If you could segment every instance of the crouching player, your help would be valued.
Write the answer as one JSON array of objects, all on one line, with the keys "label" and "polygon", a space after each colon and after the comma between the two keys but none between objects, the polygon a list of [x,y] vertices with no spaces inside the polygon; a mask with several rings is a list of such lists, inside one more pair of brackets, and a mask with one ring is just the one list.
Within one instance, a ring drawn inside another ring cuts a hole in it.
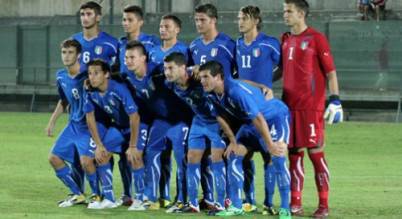
[{"label": "crouching player", "polygon": [[209,102],[200,82],[192,77],[186,70],[186,58],[183,53],[173,52],[164,58],[164,73],[168,82],[168,86],[182,99],[190,106],[195,114],[190,129],[188,142],[187,165],[187,188],[189,199],[189,204],[181,209],[178,209],[178,212],[200,212],[199,204],[197,199],[198,195],[198,187],[201,180],[200,175],[201,160],[207,147],[207,142],[210,143],[212,159],[212,170],[214,177],[215,186],[217,194],[217,201],[215,204],[216,211],[220,211],[224,210],[224,205],[226,182],[226,175],[225,164],[223,160],[223,155],[225,147],[225,143],[220,136],[220,129],[215,117],[212,113],[213,108],[212,103]]},{"label": "crouching player", "polygon": [[[85,119],[85,115],[83,111],[84,95],[83,83],[87,76],[87,72],[80,72],[80,68],[79,59],[81,51],[81,45],[77,40],[67,39],[61,43],[61,56],[63,64],[65,68],[57,72],[57,83],[60,99],[52,115],[46,128],[47,135],[52,137],[55,124],[57,120],[62,113],[64,108],[69,108],[69,121],[66,127],[60,134],[52,149],[51,153],[48,160],[55,170],[57,176],[70,190],[72,194],[68,196],[65,200],[59,202],[59,207],[69,207],[76,204],[80,204],[85,202],[85,197],[80,189],[80,187],[73,178],[73,173],[70,167],[66,165],[65,161],[72,164],[76,161],[76,152],[78,152],[80,158],[80,162],[84,170],[93,194],[90,199],[97,199],[100,193],[99,189],[97,176],[93,156],[94,145],[91,138]],[[104,129],[100,130],[104,133]]]},{"label": "crouching player", "polygon": [[[230,145],[226,149],[225,154],[229,160],[229,178],[231,182],[232,205],[227,210],[217,213],[217,215],[224,216],[243,214],[241,194],[243,189],[244,177],[242,162],[245,154],[250,150],[258,148],[262,154],[270,153],[276,170],[277,181],[279,186],[281,201],[280,218],[290,218],[289,201],[289,196],[290,176],[286,166],[286,162],[287,144],[289,136],[289,128],[288,121],[290,116],[288,109],[284,103],[276,99],[266,100],[260,89],[243,82],[229,79],[225,79],[222,66],[219,62],[214,61],[210,61],[200,67],[200,76],[203,87],[206,92],[212,93],[208,96],[215,106],[217,114],[218,121],[230,141]],[[219,116],[225,113],[229,113],[244,122],[235,136],[225,119]]]},{"label": "crouching player", "polygon": [[119,131],[109,135],[108,139],[115,138],[123,138],[130,143],[126,152],[129,162],[133,164],[140,159],[137,147],[137,143],[140,118],[137,112],[137,106],[134,102],[128,89],[125,85],[110,79],[110,72],[109,65],[105,62],[101,60],[93,60],[88,63],[88,71],[90,86],[90,90],[86,96],[84,108],[89,129],[96,145],[95,158],[98,165],[98,171],[102,187],[104,198],[102,202],[92,202],[87,208],[96,209],[113,208],[117,207],[113,191],[113,177],[111,167],[109,160],[111,159],[113,153],[121,153],[121,144],[108,144],[106,139],[102,141],[99,131],[96,125],[95,112],[95,107],[99,107],[111,118],[113,122],[112,126],[116,127]]}]

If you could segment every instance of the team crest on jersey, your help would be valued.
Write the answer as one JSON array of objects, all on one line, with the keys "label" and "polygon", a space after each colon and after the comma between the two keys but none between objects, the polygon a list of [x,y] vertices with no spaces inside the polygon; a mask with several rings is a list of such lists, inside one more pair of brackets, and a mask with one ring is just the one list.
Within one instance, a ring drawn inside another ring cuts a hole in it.
[{"label": "team crest on jersey", "polygon": [[304,50],[308,47],[308,41],[303,41],[301,44],[301,49]]},{"label": "team crest on jersey", "polygon": [[260,56],[261,52],[259,48],[255,48],[254,50],[253,48],[253,56],[256,58]]},{"label": "team crest on jersey", "polygon": [[213,57],[217,56],[218,52],[218,48],[212,48],[211,52],[211,56]]},{"label": "team crest on jersey", "polygon": [[94,53],[98,55],[102,54],[102,50],[103,52],[102,46],[96,46],[94,50],[96,52]]}]

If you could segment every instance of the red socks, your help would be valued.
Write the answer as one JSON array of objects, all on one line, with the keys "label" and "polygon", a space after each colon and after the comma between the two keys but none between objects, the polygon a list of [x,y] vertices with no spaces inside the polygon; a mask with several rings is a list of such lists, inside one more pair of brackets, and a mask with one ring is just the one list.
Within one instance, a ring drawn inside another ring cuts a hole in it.
[{"label": "red socks", "polygon": [[291,206],[301,206],[302,204],[302,193],[304,182],[304,165],[303,163],[304,151],[300,151],[302,152],[293,153],[289,154],[290,165],[289,170],[290,168],[291,182]]},{"label": "red socks", "polygon": [[317,153],[309,154],[309,156],[311,160],[314,167],[315,173],[315,179],[319,197],[319,207],[322,208],[328,208],[328,203],[329,181],[329,171],[324,156],[324,152],[319,152]]}]

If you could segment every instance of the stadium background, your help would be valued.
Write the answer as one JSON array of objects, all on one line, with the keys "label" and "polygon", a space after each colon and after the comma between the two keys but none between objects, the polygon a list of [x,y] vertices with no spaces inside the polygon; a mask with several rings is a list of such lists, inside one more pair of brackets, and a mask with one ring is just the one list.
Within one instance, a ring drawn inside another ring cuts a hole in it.
[{"label": "stadium background", "polygon": [[[387,20],[378,22],[374,21],[359,21],[356,0],[310,0],[311,8],[309,23],[325,33],[329,39],[337,67],[342,99],[348,120],[367,120],[400,121],[402,66],[401,58],[402,50],[401,26],[402,8],[402,0],[388,0],[387,5]],[[56,102],[55,75],[54,71],[62,66],[59,53],[59,42],[77,32],[81,31],[77,8],[84,1],[80,0],[61,1],[45,0],[16,1],[0,0],[0,57],[0,111],[52,111]],[[159,20],[162,15],[171,12],[179,16],[183,22],[182,32],[178,38],[188,43],[197,36],[192,17],[192,11],[195,5],[206,2],[214,3],[219,8],[219,30],[229,34],[234,38],[238,37],[237,23],[237,13],[239,8],[247,4],[257,4],[263,11],[263,31],[278,38],[287,29],[282,22],[282,0],[256,0],[252,1],[236,0],[227,1],[219,0],[208,1],[196,0],[98,0],[103,7],[102,29],[118,37],[124,34],[121,25],[121,11],[124,6],[130,4],[142,5],[146,12],[146,19],[143,31],[158,35]],[[281,82],[274,85],[277,96],[280,96]]]}]

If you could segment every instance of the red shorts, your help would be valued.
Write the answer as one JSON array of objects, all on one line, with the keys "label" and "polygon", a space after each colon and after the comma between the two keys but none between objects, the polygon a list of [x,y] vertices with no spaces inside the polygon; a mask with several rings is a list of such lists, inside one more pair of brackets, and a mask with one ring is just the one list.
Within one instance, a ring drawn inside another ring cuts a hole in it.
[{"label": "red shorts", "polygon": [[306,148],[320,147],[324,145],[324,131],[325,125],[323,117],[324,112],[320,111],[291,111],[291,115],[290,136],[289,148],[299,148],[308,147]]}]

